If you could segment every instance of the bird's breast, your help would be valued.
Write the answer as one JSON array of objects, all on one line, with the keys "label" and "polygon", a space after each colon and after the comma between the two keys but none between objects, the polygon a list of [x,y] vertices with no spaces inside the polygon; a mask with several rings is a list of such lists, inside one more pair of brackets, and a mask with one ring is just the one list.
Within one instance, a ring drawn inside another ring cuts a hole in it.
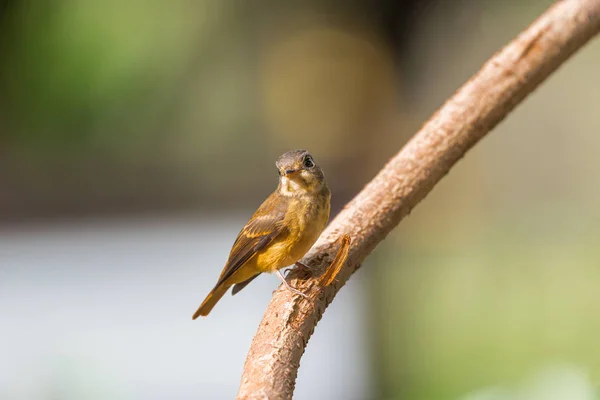
[{"label": "bird's breast", "polygon": [[308,196],[291,199],[284,222],[286,229],[284,233],[274,241],[264,253],[258,256],[258,264],[260,268],[266,271],[271,271],[291,265],[303,257],[316,241],[324,229],[329,219],[330,207],[329,196]]},{"label": "bird's breast", "polygon": [[329,201],[315,201],[315,199],[306,198],[298,201],[302,203],[298,206],[296,212],[290,218],[290,223],[293,231],[297,234],[294,247],[291,252],[292,258],[295,258],[294,262],[301,258],[312,246],[316,241],[326,226],[329,216]]}]

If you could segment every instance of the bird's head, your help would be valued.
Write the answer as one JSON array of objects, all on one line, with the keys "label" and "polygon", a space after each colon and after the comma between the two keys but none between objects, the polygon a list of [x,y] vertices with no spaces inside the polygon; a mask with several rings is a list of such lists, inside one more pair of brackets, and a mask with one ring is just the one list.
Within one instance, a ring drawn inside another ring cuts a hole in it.
[{"label": "bird's head", "polygon": [[279,157],[276,162],[276,166],[279,172],[280,180],[279,189],[282,194],[287,195],[299,195],[319,192],[325,184],[325,178],[322,171],[308,151],[304,150],[294,150],[285,153]]}]

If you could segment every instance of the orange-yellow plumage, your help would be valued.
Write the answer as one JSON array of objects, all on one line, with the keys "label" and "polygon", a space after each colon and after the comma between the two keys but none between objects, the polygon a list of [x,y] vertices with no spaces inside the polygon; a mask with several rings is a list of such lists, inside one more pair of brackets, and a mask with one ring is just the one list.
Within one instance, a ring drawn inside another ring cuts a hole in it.
[{"label": "orange-yellow plumage", "polygon": [[193,316],[193,319],[208,315],[216,303],[232,285],[234,295],[261,273],[277,271],[300,260],[316,241],[328,222],[330,210],[330,192],[327,186],[322,172],[308,153],[302,149],[283,154],[276,163],[280,174],[280,181],[278,187],[261,205],[238,235],[231,250],[229,257],[216,285]]}]

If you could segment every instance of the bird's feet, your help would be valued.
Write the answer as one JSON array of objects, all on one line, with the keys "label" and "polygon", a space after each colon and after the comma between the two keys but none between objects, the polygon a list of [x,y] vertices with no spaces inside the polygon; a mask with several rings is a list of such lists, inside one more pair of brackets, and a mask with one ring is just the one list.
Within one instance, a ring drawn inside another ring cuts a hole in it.
[{"label": "bird's feet", "polygon": [[[297,269],[307,274],[313,274],[311,273],[315,271],[315,268],[309,266],[299,261],[295,263],[296,270]],[[285,277],[295,268],[291,267],[284,270]]]},{"label": "bird's feet", "polygon": [[314,268],[309,266],[299,261],[295,263],[295,264],[297,268],[306,270],[310,271],[314,271],[316,269]]},{"label": "bird's feet", "polygon": [[305,294],[299,290],[298,290],[294,288],[288,283],[286,279],[281,273],[278,269],[276,273],[282,282],[286,287],[289,290],[293,293],[305,298],[305,299],[310,300],[310,298]]}]

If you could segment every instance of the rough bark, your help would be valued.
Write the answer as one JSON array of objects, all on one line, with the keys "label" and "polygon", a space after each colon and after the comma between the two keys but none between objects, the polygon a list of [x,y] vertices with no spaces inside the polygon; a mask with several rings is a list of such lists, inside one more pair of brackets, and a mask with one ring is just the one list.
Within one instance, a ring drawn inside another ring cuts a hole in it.
[{"label": "rough bark", "polygon": [[319,277],[301,280],[303,271],[292,271],[293,284],[312,298],[311,302],[280,288],[274,294],[252,343],[244,368],[237,399],[288,399],[292,397],[300,361],[308,341],[324,311],[347,280],[374,248],[433,188],[458,160],[496,125],[545,79],[575,52],[600,31],[600,0],[564,0],[556,3],[502,50],[495,55],[438,110],[406,145],[344,209],[331,223],[310,252],[303,260],[305,264],[323,267],[330,263],[337,251],[339,237],[346,234],[352,238],[347,261],[332,285],[325,287],[318,286]]}]

